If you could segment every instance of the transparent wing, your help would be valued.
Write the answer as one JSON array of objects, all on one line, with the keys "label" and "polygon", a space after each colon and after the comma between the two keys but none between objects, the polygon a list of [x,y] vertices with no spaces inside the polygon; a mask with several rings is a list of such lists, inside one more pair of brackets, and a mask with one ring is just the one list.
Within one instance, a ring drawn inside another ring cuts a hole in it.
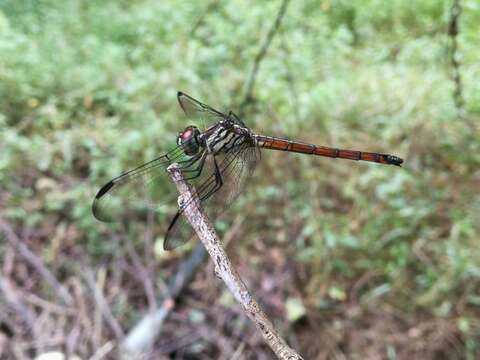
[{"label": "transparent wing", "polygon": [[202,122],[204,127],[205,128],[216,123],[220,120],[226,118],[226,115],[219,111],[199,101],[184,93],[179,91],[177,94],[177,98],[180,105],[187,117],[195,122]]},{"label": "transparent wing", "polygon": [[[197,186],[195,188],[204,210],[209,218],[213,221],[222,213],[229,208],[232,203],[236,200],[242,191],[248,179],[254,171],[259,155],[259,149],[251,144],[246,142],[234,148],[226,154],[219,154],[215,156],[220,172],[223,184],[219,187],[218,180],[215,175],[213,159],[213,156],[209,156],[210,159],[208,164],[209,170],[205,172],[208,176],[204,178],[203,182]],[[183,244],[189,240],[195,235],[192,228],[183,215],[183,211],[181,208],[174,217],[166,234],[164,244],[164,249],[169,250],[173,249]],[[184,209],[194,200],[190,199],[189,201],[185,201]]]},{"label": "transparent wing", "polygon": [[241,120],[239,116],[238,116],[232,111],[230,111],[229,114],[229,118],[235,123],[243,127],[246,127],[245,123]]},{"label": "transparent wing", "polygon": [[208,105],[201,102],[182,92],[178,92],[177,95],[178,101],[181,107],[185,113],[191,120],[198,121],[198,120],[205,121],[210,125],[215,123],[222,119],[229,119],[240,126],[245,127],[244,123],[232,110],[227,115],[213,108]]},{"label": "transparent wing", "polygon": [[175,197],[175,191],[170,182],[166,169],[169,165],[175,162],[179,163],[186,177],[194,173],[203,155],[203,151],[193,157],[185,154],[182,146],[178,146],[167,153],[139,167],[125,173],[113,179],[104,185],[98,192],[92,204],[92,210],[93,214],[98,220],[106,222],[112,222],[120,219],[122,215],[131,212],[139,212],[147,210],[152,210],[156,211],[160,210],[161,206],[171,200]]}]

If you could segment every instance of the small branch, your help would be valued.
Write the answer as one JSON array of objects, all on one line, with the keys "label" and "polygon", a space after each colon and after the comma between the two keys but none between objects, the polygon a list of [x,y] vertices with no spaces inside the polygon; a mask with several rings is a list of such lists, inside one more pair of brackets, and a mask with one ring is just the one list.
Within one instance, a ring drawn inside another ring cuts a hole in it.
[{"label": "small branch", "polygon": [[24,305],[21,296],[17,292],[14,287],[10,282],[10,280],[0,275],[0,293],[4,295],[1,297],[5,300],[6,304],[10,306],[22,319],[26,324],[30,330],[35,329],[36,317],[35,313],[28,307]]},{"label": "small branch", "polygon": [[279,28],[284,15],[286,11],[288,6],[289,0],[283,0],[276,18],[265,39],[259,51],[254,60],[254,64],[246,85],[244,98],[242,102],[239,107],[240,111],[239,115],[241,118],[244,114],[244,109],[253,99],[253,92],[257,75],[262,61],[263,60],[272,41]]},{"label": "small branch", "polygon": [[[254,298],[250,295],[249,291],[237,272],[233,267],[219,239],[213,226],[202,210],[199,200],[195,196],[189,206],[185,208],[183,216],[185,216],[194,229],[210,256],[214,264],[216,275],[223,280],[237,301],[241,304],[247,315],[255,324],[269,346],[279,359],[304,359],[287,345],[285,341],[282,339],[273,325]],[[194,193],[188,183],[184,180],[177,164],[173,164],[167,169],[180,194],[179,199],[180,204],[186,199],[191,199]]]},{"label": "small branch", "polygon": [[[198,267],[202,264],[206,256],[206,251],[202,244],[198,242],[191,254],[180,266],[176,274],[170,281],[168,285],[168,297],[158,300],[157,303],[163,304],[154,311],[147,314],[129,331],[122,343],[122,348],[125,352],[125,358],[131,358],[147,351],[152,345],[162,332],[163,323],[174,307],[174,302],[192,280],[197,271]],[[241,219],[237,218],[234,222],[231,229],[225,236],[225,244],[228,244],[237,232],[238,228],[241,223]]]},{"label": "small branch", "polygon": [[35,269],[55,291],[56,295],[60,297],[65,304],[70,305],[72,304],[73,300],[70,294],[66,289],[55,277],[48,269],[43,262],[44,261],[28,248],[26,244],[22,242],[8,223],[0,219],[0,228],[4,233],[9,242],[28,263],[35,268]]},{"label": "small branch", "polygon": [[460,68],[461,64],[459,59],[458,48],[459,19],[462,11],[460,0],[453,0],[453,2],[450,11],[450,15],[448,29],[448,35],[451,39],[450,59],[450,63],[452,67],[452,79],[454,83],[454,91],[453,96],[458,115],[461,118],[463,114],[464,110],[463,89]]},{"label": "small branch", "polygon": [[129,332],[122,342],[122,347],[125,351],[126,358],[130,358],[148,350],[162,331],[162,327],[165,320],[174,306],[174,299],[177,298],[184,288],[191,280],[196,272],[196,270],[203,261],[205,257],[206,253],[203,247],[199,243],[190,256],[180,267],[175,277],[168,283],[169,297],[163,300],[158,301],[162,306],[144,316]]},{"label": "small branch", "polygon": [[201,14],[196,22],[192,28],[190,32],[190,36],[194,37],[195,36],[197,31],[203,24],[208,14],[213,11],[218,7],[218,0],[214,0],[210,3],[209,3],[203,13]]},{"label": "small branch", "polygon": [[143,265],[139,255],[130,241],[126,241],[127,251],[131,258],[133,263],[135,273],[138,280],[143,284],[149,307],[151,313],[157,308],[157,304],[155,296],[155,290],[151,279],[151,275],[148,269]]},{"label": "small branch", "polygon": [[295,117],[296,121],[300,122],[300,115],[299,111],[300,107],[299,104],[299,100],[295,84],[295,80],[292,71],[289,59],[291,55],[291,51],[286,41],[284,32],[282,32],[281,41],[281,47],[284,53],[283,61],[285,66],[286,74],[285,79],[288,85],[289,91],[291,95],[293,102],[293,110]]},{"label": "small branch", "polygon": [[[108,303],[104,296],[102,288],[100,285],[100,281],[95,281],[95,277],[93,273],[90,269],[85,269],[85,273],[84,276],[87,283],[94,295],[95,303],[98,308],[118,340],[123,339],[124,335],[123,331],[120,325],[114,316]],[[101,271],[104,273],[104,270]]]},{"label": "small branch", "polygon": [[113,341],[109,341],[104,344],[104,345],[100,347],[90,359],[91,360],[99,360],[103,359],[114,349],[115,345]]}]

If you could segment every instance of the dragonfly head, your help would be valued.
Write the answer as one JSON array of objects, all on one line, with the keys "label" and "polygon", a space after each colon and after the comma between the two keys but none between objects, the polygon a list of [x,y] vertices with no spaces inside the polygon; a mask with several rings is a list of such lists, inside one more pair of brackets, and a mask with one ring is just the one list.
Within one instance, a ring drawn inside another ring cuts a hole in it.
[{"label": "dragonfly head", "polygon": [[190,155],[194,155],[198,153],[200,145],[198,137],[200,134],[200,130],[195,126],[187,126],[183,132],[180,132],[177,138],[177,145],[181,145],[183,147],[185,154]]}]

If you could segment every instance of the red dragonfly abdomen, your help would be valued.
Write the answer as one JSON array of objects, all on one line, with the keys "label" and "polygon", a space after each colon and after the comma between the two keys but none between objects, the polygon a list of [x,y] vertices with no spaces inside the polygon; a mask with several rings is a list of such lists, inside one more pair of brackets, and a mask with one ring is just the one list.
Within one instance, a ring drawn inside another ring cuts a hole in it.
[{"label": "red dragonfly abdomen", "polygon": [[387,154],[349,150],[321,146],[278,138],[260,135],[255,135],[256,142],[259,147],[276,150],[294,152],[305,154],[315,155],[327,157],[366,161],[379,163],[399,166],[403,163],[402,159],[396,156]]}]

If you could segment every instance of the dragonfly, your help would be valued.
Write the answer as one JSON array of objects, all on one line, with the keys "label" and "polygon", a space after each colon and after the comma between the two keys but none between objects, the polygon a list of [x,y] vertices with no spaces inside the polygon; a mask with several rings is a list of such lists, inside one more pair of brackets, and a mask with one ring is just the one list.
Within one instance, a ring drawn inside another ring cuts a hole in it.
[{"label": "dragonfly", "polygon": [[[126,210],[135,211],[143,207],[160,213],[176,196],[176,191],[173,186],[168,186],[169,177],[167,171],[168,166],[176,162],[183,176],[193,187],[203,209],[212,220],[231,206],[241,193],[256,167],[262,149],[274,150],[333,158],[370,162],[388,165],[401,166],[403,160],[399,157],[388,154],[342,149],[317,145],[276,137],[256,134],[232,111],[224,113],[205,104],[182,92],[177,92],[177,99],[187,118],[197,125],[190,125],[178,134],[175,147],[157,158],[114,178],[101,187],[95,197],[92,206],[92,211],[95,218],[104,222],[113,222],[121,219]],[[163,244],[164,250],[171,250],[185,243],[195,235],[182,213],[194,199],[186,199],[173,216],[166,232]],[[200,122],[211,125],[201,130],[198,126]]]}]

